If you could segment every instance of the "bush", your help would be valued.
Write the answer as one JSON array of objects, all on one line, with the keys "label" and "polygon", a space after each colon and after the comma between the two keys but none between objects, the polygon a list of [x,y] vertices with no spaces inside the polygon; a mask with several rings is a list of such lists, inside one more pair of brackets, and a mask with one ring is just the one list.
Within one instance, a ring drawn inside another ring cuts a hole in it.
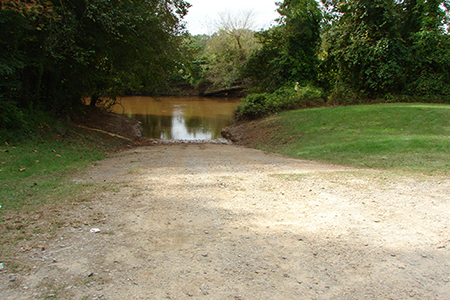
[{"label": "bush", "polygon": [[300,102],[298,103],[304,107],[311,107],[320,106],[324,104],[324,93],[322,89],[314,87],[314,86],[307,85],[307,86],[300,88],[297,92],[297,98],[298,96]]},{"label": "bush", "polygon": [[364,100],[366,97],[355,92],[351,87],[344,85],[337,85],[337,86],[333,88],[329,96],[328,97],[327,101],[329,105],[350,105],[361,104],[365,101]]},{"label": "bush", "polygon": [[0,101],[0,142],[6,142],[10,143],[28,140],[40,139],[43,135],[52,135],[65,136],[67,129],[67,119],[61,118],[60,115],[53,114],[47,111],[38,109],[28,110],[30,109],[20,109],[12,102]]},{"label": "bush", "polygon": [[241,103],[235,110],[235,116],[238,120],[243,119],[255,119],[264,116],[268,114],[268,98],[270,95],[266,93],[260,94],[251,94],[244,98]]},{"label": "bush", "polygon": [[0,94],[0,128],[9,129],[17,129],[22,127],[26,124],[26,119],[23,112],[19,109],[14,101],[6,99]]},{"label": "bush", "polygon": [[309,85],[301,88],[283,88],[279,89],[272,94],[265,93],[251,94],[244,98],[239,106],[235,109],[235,117],[237,120],[250,119],[255,119],[285,110],[289,110],[308,107],[324,106],[324,100],[323,91],[320,89]]}]

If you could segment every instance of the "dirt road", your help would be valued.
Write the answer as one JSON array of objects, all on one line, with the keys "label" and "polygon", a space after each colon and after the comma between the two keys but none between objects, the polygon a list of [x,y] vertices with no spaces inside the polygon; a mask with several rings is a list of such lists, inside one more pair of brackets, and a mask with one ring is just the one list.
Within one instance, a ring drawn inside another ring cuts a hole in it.
[{"label": "dirt road", "polygon": [[[62,226],[58,238],[40,250],[33,249],[22,255],[21,259],[35,258],[35,267],[26,274],[19,274],[10,282],[6,274],[2,276],[3,299],[49,298],[54,299],[450,299],[450,180],[446,178],[404,178],[388,172],[354,169],[286,158],[236,146],[205,144],[188,145],[163,145],[133,149],[100,162],[73,180],[88,186],[94,184],[103,186],[86,205],[77,206],[67,216],[75,220],[71,226]],[[100,232],[89,232],[96,227]]]}]

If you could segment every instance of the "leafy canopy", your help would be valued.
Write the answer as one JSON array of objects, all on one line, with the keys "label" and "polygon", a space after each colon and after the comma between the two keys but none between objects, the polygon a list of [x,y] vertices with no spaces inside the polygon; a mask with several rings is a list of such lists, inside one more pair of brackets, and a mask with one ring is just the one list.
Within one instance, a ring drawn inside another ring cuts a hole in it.
[{"label": "leafy canopy", "polygon": [[179,47],[184,30],[182,19],[190,5],[182,0],[62,0],[53,2],[36,0],[2,0],[0,12],[0,76],[0,104],[7,109],[0,114],[0,127],[20,126],[21,115],[28,110],[41,109],[59,112],[69,111],[79,106],[85,97],[108,97],[113,98],[128,89],[156,91],[163,86],[179,55]]}]

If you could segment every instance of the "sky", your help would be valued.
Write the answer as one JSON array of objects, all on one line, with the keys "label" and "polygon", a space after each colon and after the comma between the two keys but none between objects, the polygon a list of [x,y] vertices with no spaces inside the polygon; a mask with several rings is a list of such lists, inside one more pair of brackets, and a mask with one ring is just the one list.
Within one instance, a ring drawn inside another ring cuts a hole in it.
[{"label": "sky", "polygon": [[252,10],[253,12],[253,18],[255,27],[253,30],[266,29],[275,22],[272,21],[279,17],[279,15],[276,11],[277,7],[275,3],[278,0],[188,0],[186,1],[192,5],[184,19],[187,24],[187,28],[190,33],[194,35],[201,34],[211,34],[215,31],[214,22],[220,19],[219,16],[220,13],[228,12],[232,15],[239,15],[239,13],[246,12]]}]

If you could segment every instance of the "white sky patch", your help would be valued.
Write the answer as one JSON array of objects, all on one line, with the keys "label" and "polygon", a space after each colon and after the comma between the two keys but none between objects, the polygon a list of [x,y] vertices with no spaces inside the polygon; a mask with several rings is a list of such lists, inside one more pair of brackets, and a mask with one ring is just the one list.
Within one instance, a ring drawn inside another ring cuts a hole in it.
[{"label": "white sky patch", "polygon": [[266,29],[275,24],[274,20],[280,16],[276,11],[277,7],[274,0],[192,0],[188,0],[186,1],[192,5],[184,19],[187,24],[187,28],[190,33],[194,35],[201,34],[212,34],[215,30],[214,24],[220,19],[218,14],[225,12],[229,12],[233,15],[238,15],[242,12],[253,11],[254,30]]}]

